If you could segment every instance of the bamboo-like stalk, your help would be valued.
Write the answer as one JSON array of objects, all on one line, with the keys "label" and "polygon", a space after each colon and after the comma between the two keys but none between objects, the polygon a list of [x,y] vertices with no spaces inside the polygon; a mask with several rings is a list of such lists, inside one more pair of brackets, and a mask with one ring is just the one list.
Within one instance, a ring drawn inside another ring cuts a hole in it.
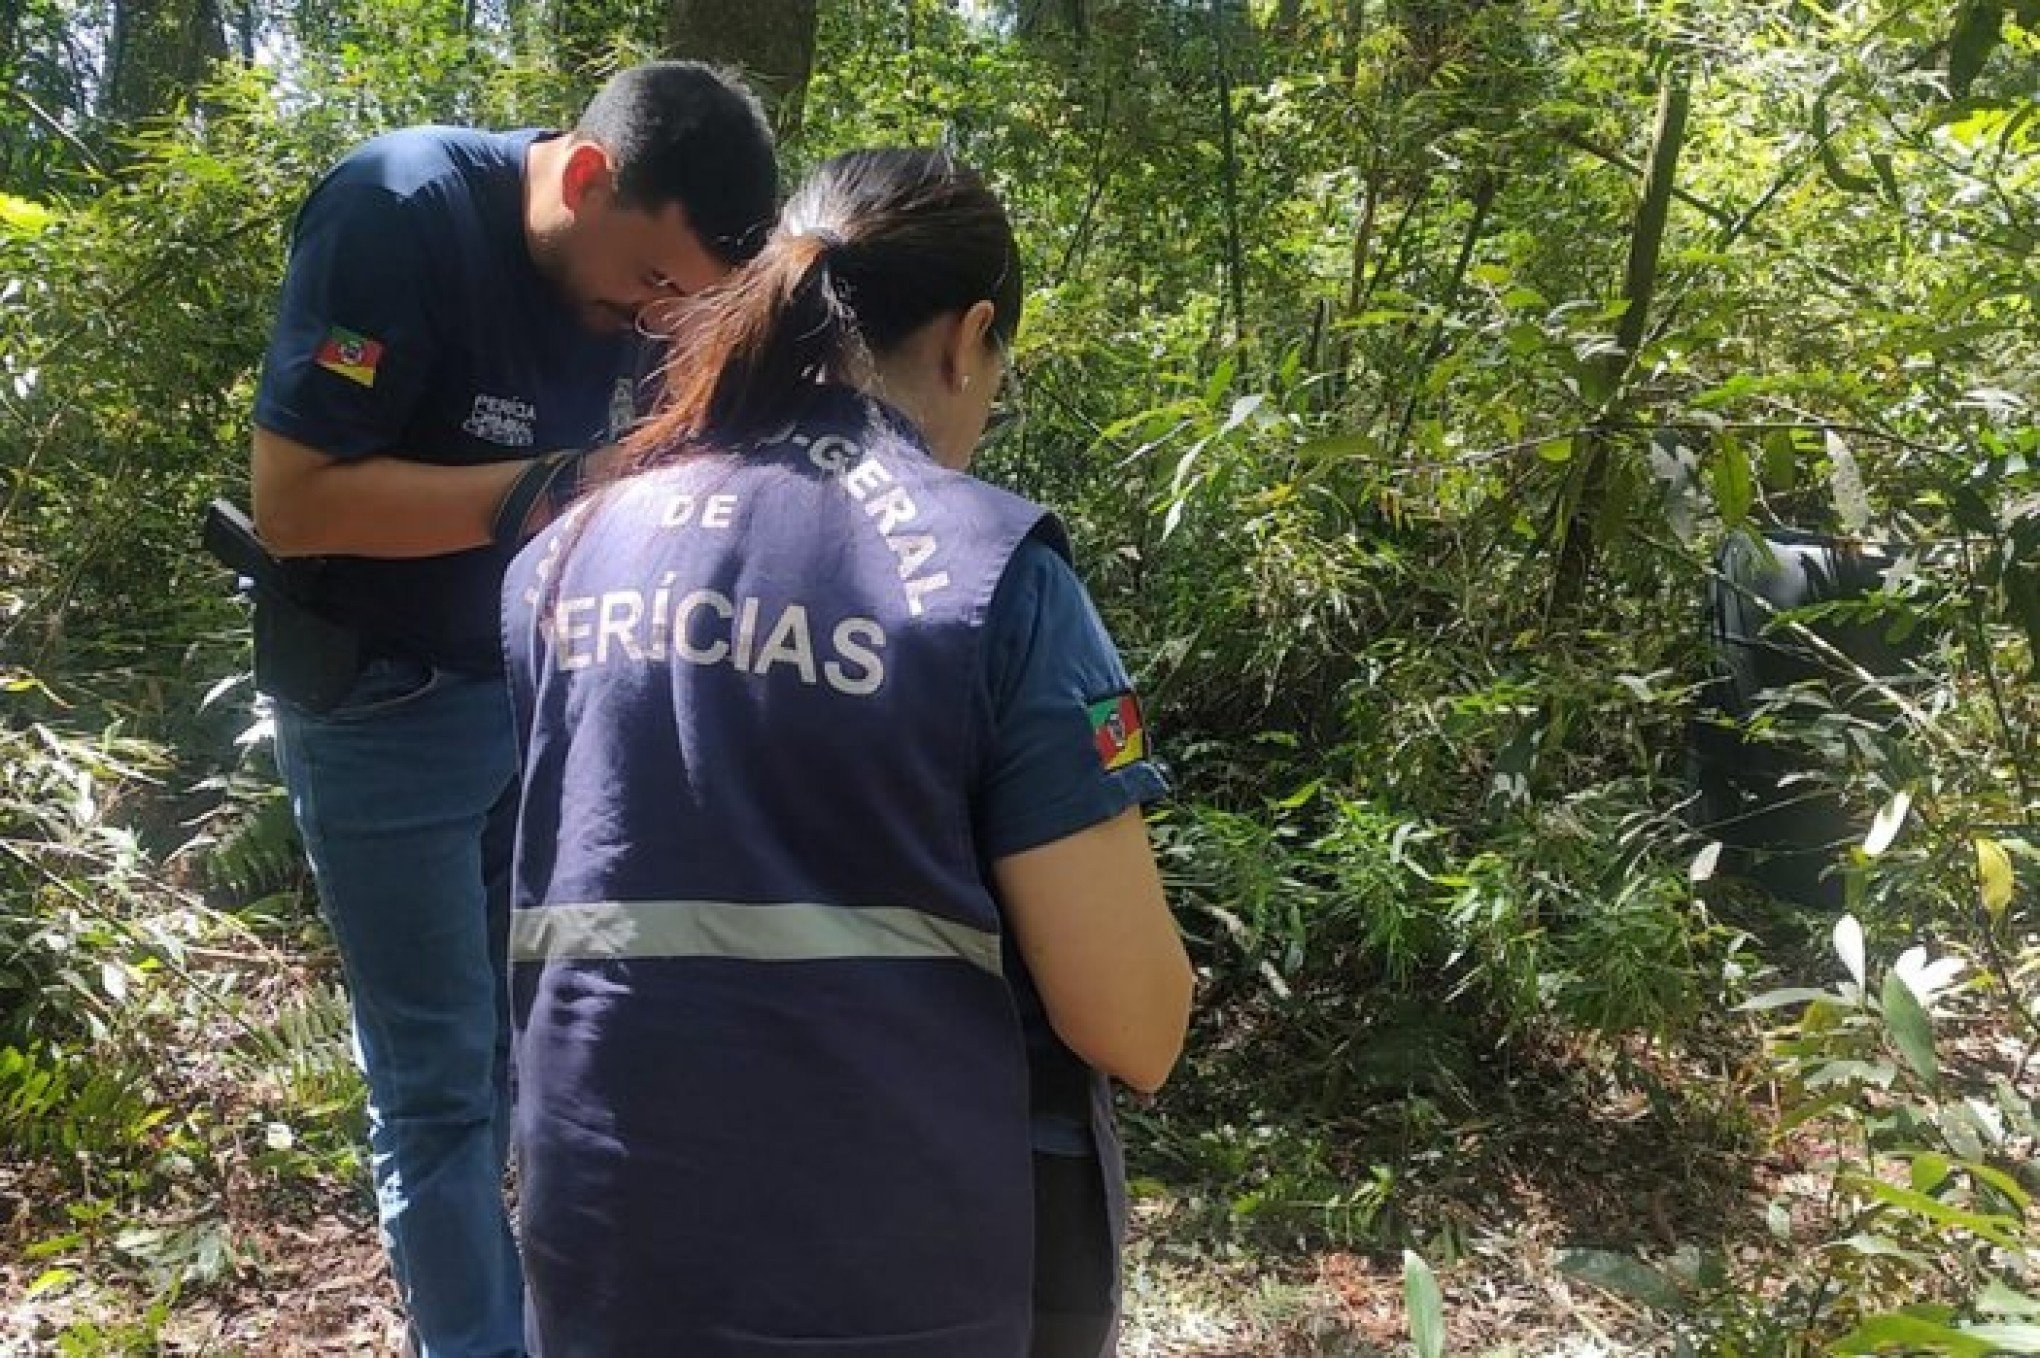
[{"label": "bamboo-like stalk", "polygon": [[[1660,90],[1643,194],[1634,222],[1625,266],[1622,296],[1627,306],[1617,326],[1614,351],[1597,361],[1599,411],[1595,422],[1620,418],[1627,398],[1627,382],[1647,331],[1671,204],[1675,194],[1677,161],[1683,145],[1690,104],[1690,83],[1684,68],[1668,70]],[[1589,437],[1557,519],[1563,531],[1547,612],[1553,618],[1563,617],[1577,607],[1591,575],[1596,553],[1595,531],[1609,487],[1610,442],[1597,434]]]}]

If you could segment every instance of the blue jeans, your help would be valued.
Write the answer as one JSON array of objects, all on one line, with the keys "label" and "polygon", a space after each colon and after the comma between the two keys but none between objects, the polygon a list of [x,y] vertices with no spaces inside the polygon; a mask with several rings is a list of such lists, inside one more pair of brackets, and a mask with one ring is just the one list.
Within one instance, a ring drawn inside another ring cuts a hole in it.
[{"label": "blue jeans", "polygon": [[337,709],[319,716],[276,703],[277,757],[347,977],[359,1055],[368,1084],[370,1149],[384,1241],[422,1358],[515,1358],[523,1353],[521,1276],[502,1189],[509,1130],[507,983],[508,876],[515,801],[515,743],[504,681],[463,677],[419,662],[376,659]]}]

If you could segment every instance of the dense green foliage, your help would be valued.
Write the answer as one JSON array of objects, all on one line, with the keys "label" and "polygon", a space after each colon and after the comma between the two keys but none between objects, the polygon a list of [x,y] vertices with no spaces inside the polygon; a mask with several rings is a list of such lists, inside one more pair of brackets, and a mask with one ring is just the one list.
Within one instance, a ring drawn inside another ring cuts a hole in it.
[{"label": "dense green foliage", "polygon": [[[1392,1209],[1403,1162],[1366,1139],[1394,1109],[1403,1151],[1495,1097],[1497,1067],[1562,1048],[1574,1079],[1610,1078],[1728,1119],[1740,1154],[1760,1135],[1816,1136],[1828,1150],[1819,1193],[1752,1218],[1781,1245],[1752,1259],[1716,1221],[1648,1268],[1624,1251],[1579,1254],[1578,1276],[1656,1307],[1663,1337],[1724,1352],[2035,1351],[2034,1225],[2034,703],[2030,679],[2040,636],[2040,13],[2020,3],[1347,0],[1261,5],[1134,0],[1013,8],[913,0],[826,0],[795,166],[859,143],[946,141],[994,176],[1017,216],[1029,263],[1024,418],[980,467],[1058,507],[1155,716],[1178,795],[1156,827],[1175,901],[1207,977],[1194,1071],[1135,1127],[1140,1171],[1232,1204],[1225,1227],[1438,1250],[1445,1228]],[[20,79],[0,128],[0,1131],[13,1154],[61,1166],[76,1223],[50,1255],[96,1261],[93,1209],[222,1144],[204,1113],[168,1116],[190,1072],[165,1073],[150,1043],[217,1024],[266,1084],[250,1114],[275,1176],[346,1160],[355,1109],[331,994],[279,1011],[187,975],[189,945],[277,948],[311,930],[257,733],[243,767],[246,687],[202,697],[243,668],[239,618],[192,542],[198,506],[242,487],[248,411],[292,206],[321,168],[357,137],[407,121],[551,122],[661,30],[645,6],[301,5],[239,19],[257,53],[141,125],[99,116],[89,59],[51,57],[51,38],[109,22],[95,5],[42,0],[0,18],[0,62]],[[1786,621],[1780,635],[1843,620],[1923,641],[1918,672],[1894,682],[1859,674],[1775,705],[1754,735],[1797,752],[1858,826],[1839,863],[1875,958],[1921,941],[1970,965],[1912,986],[1819,918],[1722,879],[1691,815],[1688,737],[1710,669],[1704,594],[1722,541],[1777,524],[1907,544],[1885,589]],[[200,1283],[227,1265],[182,1243],[168,1278]],[[1430,1269],[1410,1269],[1420,1351],[1431,1351]],[[1744,1001],[1774,973],[1843,986]],[[1711,1082],[1664,1075],[1693,1053],[1726,1051]]]}]

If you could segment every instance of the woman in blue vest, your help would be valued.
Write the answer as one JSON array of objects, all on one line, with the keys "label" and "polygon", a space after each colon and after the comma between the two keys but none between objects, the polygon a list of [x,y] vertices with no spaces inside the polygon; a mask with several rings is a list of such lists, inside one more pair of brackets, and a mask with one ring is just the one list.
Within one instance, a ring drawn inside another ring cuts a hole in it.
[{"label": "woman in blue vest", "polygon": [[1162,791],[1127,675],[1068,563],[1060,526],[1040,508],[967,476],[1021,313],[1020,259],[1004,211],[975,174],[938,151],[857,152],[828,162],[796,197],[755,263],[690,309],[661,410],[630,445],[635,465],[525,550],[506,582],[506,643],[524,760],[511,941],[530,1348],[543,1358],[1017,1358],[1110,1351],[1122,1193],[1107,1079],[1153,1091],[1172,1068],[1185,1034],[1192,976],[1162,893],[1139,807]]}]

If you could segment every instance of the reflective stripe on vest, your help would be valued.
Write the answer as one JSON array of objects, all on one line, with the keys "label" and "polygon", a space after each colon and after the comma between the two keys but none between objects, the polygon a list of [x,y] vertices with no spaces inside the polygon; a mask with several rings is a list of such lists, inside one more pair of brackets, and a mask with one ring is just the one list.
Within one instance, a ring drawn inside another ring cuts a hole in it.
[{"label": "reflective stripe on vest", "polygon": [[512,962],[587,961],[698,957],[761,961],[928,958],[962,960],[998,976],[1002,974],[999,935],[908,907],[852,907],[807,903],[756,903],[680,900],[562,904],[512,911],[510,951]]}]

